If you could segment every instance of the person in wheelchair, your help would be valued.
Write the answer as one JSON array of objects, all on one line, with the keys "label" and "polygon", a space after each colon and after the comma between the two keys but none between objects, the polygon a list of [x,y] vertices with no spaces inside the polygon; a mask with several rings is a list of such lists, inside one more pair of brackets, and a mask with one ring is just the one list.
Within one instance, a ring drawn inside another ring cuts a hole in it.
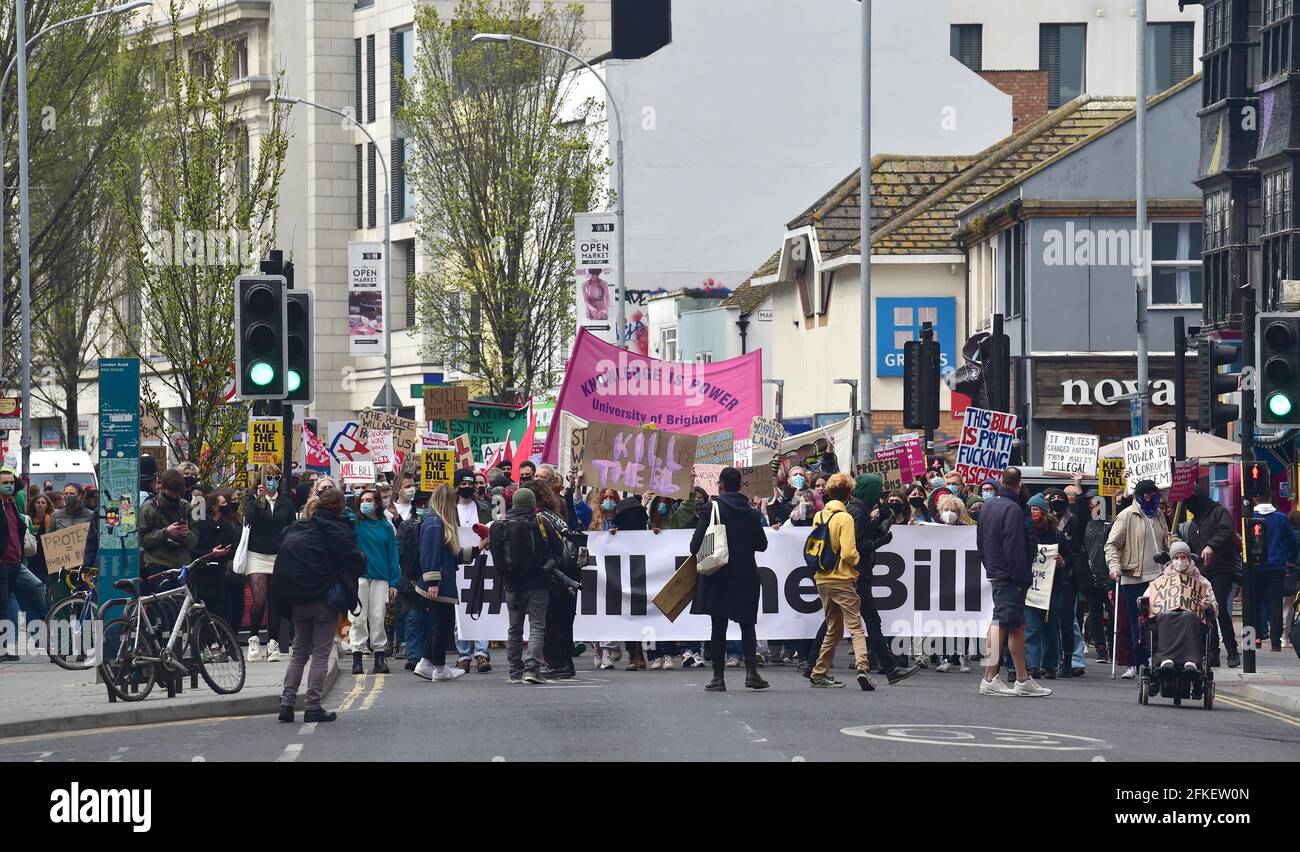
[{"label": "person in wheelchair", "polygon": [[1185,542],[1175,541],[1170,548],[1167,563],[1161,575],[1151,583],[1147,591],[1139,601],[1139,609],[1154,619],[1150,657],[1153,668],[1199,672],[1206,652],[1206,631],[1211,628],[1218,608],[1210,582],[1203,577],[1195,564],[1190,548]]}]

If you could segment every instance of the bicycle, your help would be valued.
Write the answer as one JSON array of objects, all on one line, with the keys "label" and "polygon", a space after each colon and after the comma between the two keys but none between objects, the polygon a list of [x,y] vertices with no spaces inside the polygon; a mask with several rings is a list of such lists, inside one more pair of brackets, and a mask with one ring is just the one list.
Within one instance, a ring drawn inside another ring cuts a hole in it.
[{"label": "bicycle", "polygon": [[93,626],[100,623],[102,614],[98,604],[98,596],[95,581],[97,569],[92,566],[68,569],[60,580],[67,585],[71,595],[59,601],[50,608],[46,617],[48,654],[52,662],[66,670],[87,670],[97,665],[102,647],[97,641],[91,654],[87,654],[86,639],[93,636]]},{"label": "bicycle", "polygon": [[[224,620],[208,612],[206,605],[196,598],[191,583],[192,570],[215,554],[209,553],[180,569],[169,569],[146,578],[150,580],[179,580],[177,589],[142,596],[139,591],[140,577],[115,581],[114,587],[125,591],[130,597],[125,614],[105,624],[103,642],[105,658],[100,667],[102,678],[114,696],[125,701],[144,701],[157,681],[169,682],[193,674],[193,666],[212,690],[219,694],[233,694],[242,690],[246,675],[246,662],[234,631]],[[175,605],[176,598],[184,598],[179,605]],[[170,624],[170,632],[162,632]]]}]

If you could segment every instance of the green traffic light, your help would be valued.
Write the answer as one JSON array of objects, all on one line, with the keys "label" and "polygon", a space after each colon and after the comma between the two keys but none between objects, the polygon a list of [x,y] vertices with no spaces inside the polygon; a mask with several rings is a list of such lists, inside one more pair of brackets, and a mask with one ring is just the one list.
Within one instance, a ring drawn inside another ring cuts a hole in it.
[{"label": "green traffic light", "polygon": [[1284,418],[1291,414],[1293,407],[1293,403],[1289,396],[1280,392],[1276,392],[1269,396],[1267,403],[1268,410],[1271,415],[1278,418]]},{"label": "green traffic light", "polygon": [[289,393],[294,393],[298,391],[302,384],[302,380],[298,371],[290,369],[287,374],[287,386]]},{"label": "green traffic light", "polygon": [[276,372],[274,367],[266,361],[257,361],[252,364],[249,370],[249,377],[251,382],[259,387],[264,387],[270,384],[274,381]]}]

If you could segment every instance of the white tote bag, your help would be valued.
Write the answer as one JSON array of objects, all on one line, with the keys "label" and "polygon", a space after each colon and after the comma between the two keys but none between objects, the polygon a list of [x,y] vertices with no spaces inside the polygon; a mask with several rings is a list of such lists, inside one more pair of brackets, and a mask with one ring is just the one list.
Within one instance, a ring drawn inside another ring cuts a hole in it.
[{"label": "white tote bag", "polygon": [[710,524],[707,528],[699,552],[695,555],[697,573],[706,576],[713,575],[729,561],[729,552],[726,528],[721,522],[718,503],[714,500]]},{"label": "white tote bag", "polygon": [[246,575],[248,564],[250,531],[252,528],[248,525],[244,525],[242,529],[241,537],[232,562],[232,570],[239,575]]}]

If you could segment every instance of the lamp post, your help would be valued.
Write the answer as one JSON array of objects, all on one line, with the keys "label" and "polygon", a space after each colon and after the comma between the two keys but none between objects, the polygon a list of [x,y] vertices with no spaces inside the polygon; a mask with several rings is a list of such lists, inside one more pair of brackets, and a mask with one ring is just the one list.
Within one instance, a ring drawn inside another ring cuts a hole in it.
[{"label": "lamp post", "polygon": [[[844,384],[850,386],[850,412],[857,410],[859,380],[850,378],[837,378],[832,381],[836,384]],[[855,420],[852,435],[852,460],[849,470],[856,470],[859,454],[859,429]]]},{"label": "lamp post", "polygon": [[279,95],[271,95],[266,99],[266,103],[280,103],[288,105],[301,104],[328,112],[343,118],[345,122],[359,129],[369,140],[374,147],[384,174],[383,188],[384,223],[383,244],[383,274],[384,308],[383,317],[385,348],[385,385],[373,404],[392,414],[400,406],[400,401],[392,384],[391,310],[391,290],[390,283],[391,261],[390,225],[392,212],[390,202],[390,179],[387,163],[380,147],[373,136],[365,127],[343,111],[302,98]]},{"label": "lamp post", "polygon": [[588,63],[562,47],[510,34],[496,33],[478,33],[472,37],[471,43],[505,43],[516,41],[563,54],[586,68],[605,89],[609,103],[614,112],[616,140],[616,206],[615,210],[618,251],[618,261],[616,283],[619,299],[617,317],[617,331],[616,338],[621,348],[629,348],[630,336],[626,334],[626,286],[625,221],[624,217],[625,203],[623,131],[620,112],[616,101],[604,78]]},{"label": "lamp post", "polygon": [[[30,456],[31,364],[30,284],[30,208],[28,166],[27,52],[44,36],[61,27],[105,16],[125,13],[152,5],[152,0],[133,0],[115,5],[106,9],[60,21],[38,32],[29,39],[26,35],[25,0],[14,0],[16,43],[22,45],[0,79],[0,128],[2,128],[3,93],[13,70],[17,71],[18,97],[20,248],[22,346],[21,466],[21,477],[25,481],[29,473]],[[3,204],[0,204],[0,283],[5,280],[3,258]],[[4,158],[0,152],[0,191],[5,185]],[[0,287],[0,326],[3,326],[3,291]],[[3,346],[0,342],[0,364],[3,364]]]}]

